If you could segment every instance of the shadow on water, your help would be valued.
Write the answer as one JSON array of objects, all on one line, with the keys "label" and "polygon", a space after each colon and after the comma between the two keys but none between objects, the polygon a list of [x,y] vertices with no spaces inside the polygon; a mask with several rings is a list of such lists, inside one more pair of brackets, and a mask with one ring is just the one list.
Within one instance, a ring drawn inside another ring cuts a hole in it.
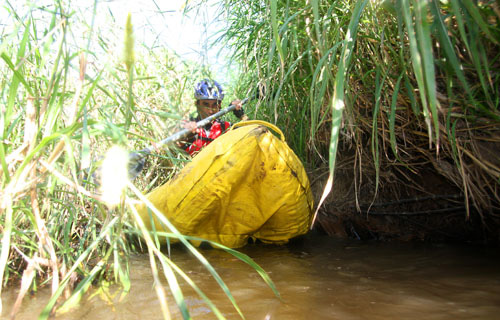
[{"label": "shadow on water", "polygon": [[[311,234],[286,246],[272,246],[260,244],[251,244],[239,250],[250,256],[268,272],[279,290],[283,300],[279,300],[251,268],[225,252],[214,249],[202,249],[203,253],[227,283],[247,319],[459,319],[497,319],[500,312],[500,256],[497,248],[446,245],[442,244],[359,242],[339,240],[316,234]],[[147,255],[136,255],[131,258],[132,287],[130,293],[120,302],[118,292],[112,289],[88,296],[80,307],[67,314],[61,315],[56,319],[161,319],[160,307],[157,301]],[[213,279],[209,277],[201,265],[187,252],[180,247],[175,247],[172,254],[173,259],[206,293],[221,310],[227,319],[238,319],[238,315]],[[215,319],[214,315],[202,300],[183,282],[183,289],[193,319]],[[34,319],[48,298],[43,293],[36,297],[26,300],[17,319]],[[4,307],[8,310],[15,297],[14,290],[4,295]],[[170,306],[174,319],[181,319],[175,305],[171,302]]]}]

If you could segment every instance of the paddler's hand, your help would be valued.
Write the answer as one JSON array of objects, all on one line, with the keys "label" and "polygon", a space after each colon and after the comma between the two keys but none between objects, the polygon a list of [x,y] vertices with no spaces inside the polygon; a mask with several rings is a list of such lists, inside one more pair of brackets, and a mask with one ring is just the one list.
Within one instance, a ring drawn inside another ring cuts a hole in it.
[{"label": "paddler's hand", "polygon": [[238,118],[243,121],[248,120],[248,117],[244,112],[242,105],[242,101],[240,100],[235,100],[231,102],[231,104],[236,106],[234,111],[233,112],[237,118]]},{"label": "paddler's hand", "polygon": [[231,103],[231,104],[236,106],[235,110],[241,110],[242,108],[242,101],[237,99],[238,100],[233,100]]},{"label": "paddler's hand", "polygon": [[192,121],[184,121],[183,123],[183,127],[186,129],[190,130],[192,133],[196,133],[197,131],[197,127],[196,122]]}]

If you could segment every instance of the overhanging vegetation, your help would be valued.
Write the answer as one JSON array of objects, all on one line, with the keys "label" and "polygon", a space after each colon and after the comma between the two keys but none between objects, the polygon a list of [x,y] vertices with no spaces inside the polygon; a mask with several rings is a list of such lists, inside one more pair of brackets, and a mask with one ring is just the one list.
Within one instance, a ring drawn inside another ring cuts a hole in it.
[{"label": "overhanging vegetation", "polygon": [[[493,1],[415,1],[411,0],[357,1],[342,0],[336,1],[289,1],[271,0],[267,5],[257,2],[223,1],[229,26],[221,38],[235,50],[234,59],[243,65],[248,83],[258,83],[266,87],[269,101],[258,106],[256,116],[273,121],[285,130],[288,140],[313,171],[329,163],[329,175],[325,195],[333,182],[333,189],[328,199],[338,210],[333,215],[345,213],[369,217],[371,205],[414,199],[435,195],[451,197],[457,209],[462,211],[462,221],[477,218],[497,231],[500,203],[500,148],[499,121],[500,87],[498,50],[500,37],[498,4]],[[450,203],[445,201],[442,205],[449,209]],[[410,211],[420,211],[414,206]]]}]

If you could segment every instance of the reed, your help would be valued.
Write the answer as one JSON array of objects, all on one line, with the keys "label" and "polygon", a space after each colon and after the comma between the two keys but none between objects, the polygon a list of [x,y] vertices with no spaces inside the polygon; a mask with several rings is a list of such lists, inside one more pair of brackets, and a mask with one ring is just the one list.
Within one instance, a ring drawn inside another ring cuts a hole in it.
[{"label": "reed", "polygon": [[463,193],[467,220],[472,211],[482,219],[500,209],[500,167],[498,149],[500,140],[498,131],[500,94],[498,53],[500,36],[498,3],[491,1],[425,1],[403,0],[367,1],[338,0],[334,1],[308,0],[296,1],[272,0],[256,3],[227,0],[220,2],[227,17],[227,27],[218,40],[223,41],[234,50],[233,59],[239,63],[247,86],[265,85],[268,103],[256,106],[256,116],[273,122],[283,129],[291,146],[310,168],[329,166],[329,182],[323,196],[328,194],[336,167],[336,156],[344,156],[344,166],[355,173],[354,196],[357,208],[363,183],[374,201],[381,186],[398,176],[399,186],[412,185],[413,190],[425,190],[424,186],[412,179],[412,175],[429,168]]},{"label": "reed", "polygon": [[[219,310],[185,273],[175,265],[175,259],[160,251],[160,239],[178,238],[199,260],[218,282],[238,312],[243,316],[230,291],[216,271],[196,248],[162,217],[171,234],[148,233],[135,211],[134,203],[139,199],[146,201],[139,190],[147,191],[163,182],[181,168],[186,159],[172,150],[161,156],[151,156],[143,175],[132,185],[126,178],[127,151],[139,150],[177,130],[179,119],[186,118],[192,107],[191,84],[208,72],[201,66],[182,63],[175,54],[164,49],[133,45],[133,17],[129,16],[124,32],[119,24],[109,25],[106,31],[87,20],[88,12],[59,1],[43,5],[20,6],[7,0],[5,12],[8,22],[1,28],[2,41],[0,48],[0,97],[2,109],[0,116],[0,181],[1,185],[0,226],[2,242],[0,257],[0,294],[8,286],[18,284],[21,290],[11,313],[14,317],[28,291],[35,292],[42,286],[51,286],[52,297],[39,317],[45,319],[54,313],[66,312],[78,304],[92,285],[109,279],[121,286],[125,295],[131,287],[127,258],[130,253],[145,250],[149,253],[156,289],[164,318],[170,317],[162,282],[166,280],[184,318],[190,318],[178,281],[182,279],[191,285],[220,319],[224,318]],[[100,160],[112,146],[121,146],[121,156],[104,158],[101,186],[105,186],[108,173],[115,171],[113,201],[109,201],[104,190],[97,186],[93,177],[99,174]],[[277,294],[276,290],[267,274],[247,256],[227,248],[222,248],[255,269]],[[115,54],[124,41],[124,57]],[[95,17],[98,1],[88,10]],[[123,179],[120,187],[116,186],[121,173]],[[150,205],[151,211],[158,215],[157,209]]]}]

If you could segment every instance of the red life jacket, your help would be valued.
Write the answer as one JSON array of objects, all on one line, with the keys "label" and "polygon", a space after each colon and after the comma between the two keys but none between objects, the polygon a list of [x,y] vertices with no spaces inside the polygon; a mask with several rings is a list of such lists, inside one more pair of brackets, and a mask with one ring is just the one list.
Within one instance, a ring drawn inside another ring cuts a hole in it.
[{"label": "red life jacket", "polygon": [[192,156],[198,153],[202,148],[210,143],[222,134],[230,127],[230,123],[226,121],[222,122],[214,121],[211,126],[209,130],[202,127],[197,129],[197,133],[193,142],[185,147],[185,150]]}]

